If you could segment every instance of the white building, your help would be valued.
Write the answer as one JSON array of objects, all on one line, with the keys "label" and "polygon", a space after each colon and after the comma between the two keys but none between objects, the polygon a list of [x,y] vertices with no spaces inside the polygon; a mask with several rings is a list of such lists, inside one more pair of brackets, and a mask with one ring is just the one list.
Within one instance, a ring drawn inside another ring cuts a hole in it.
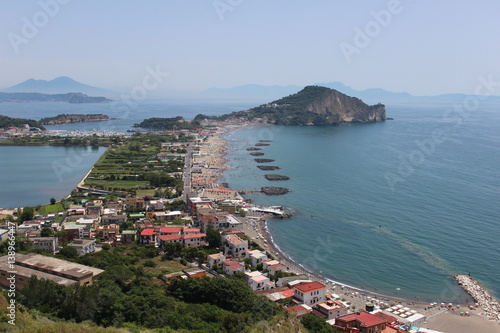
[{"label": "white building", "polygon": [[294,291],[294,297],[299,300],[303,303],[307,305],[311,305],[322,302],[326,301],[326,293],[327,287],[321,283],[316,281],[311,282],[304,282],[297,284],[293,287]]}]

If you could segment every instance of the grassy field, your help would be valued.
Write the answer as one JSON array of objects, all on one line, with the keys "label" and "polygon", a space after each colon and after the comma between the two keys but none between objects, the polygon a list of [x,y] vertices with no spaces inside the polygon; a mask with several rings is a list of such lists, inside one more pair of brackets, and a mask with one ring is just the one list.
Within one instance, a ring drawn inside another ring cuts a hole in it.
[{"label": "grassy field", "polygon": [[141,190],[136,190],[136,195],[142,196],[146,196],[153,197],[155,194],[155,189],[139,189]]},{"label": "grassy field", "polygon": [[[164,274],[181,271],[183,269],[188,267],[181,264],[177,261],[173,261],[167,260],[165,261],[161,259],[161,255],[151,259],[145,259],[141,260],[139,266],[144,268],[145,272],[156,275],[161,273]],[[154,267],[148,267],[144,266],[144,263],[149,260],[153,261],[156,266]]]},{"label": "grassy field", "polygon": [[64,206],[60,203],[57,203],[53,205],[48,205],[42,206],[38,212],[41,214],[49,214],[54,213],[61,212],[65,210]]},{"label": "grassy field", "polygon": [[127,181],[117,180],[113,181],[105,180],[92,179],[88,179],[85,181],[85,185],[86,185],[93,188],[105,187],[106,188],[115,188],[122,189],[120,188],[129,189],[133,189],[139,187],[145,186],[149,186],[149,182],[147,181]]}]

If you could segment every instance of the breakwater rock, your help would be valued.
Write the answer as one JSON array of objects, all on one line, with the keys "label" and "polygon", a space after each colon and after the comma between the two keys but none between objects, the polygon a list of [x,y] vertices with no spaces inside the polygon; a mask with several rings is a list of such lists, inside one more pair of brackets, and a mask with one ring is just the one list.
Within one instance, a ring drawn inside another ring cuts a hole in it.
[{"label": "breakwater rock", "polygon": [[494,297],[472,277],[465,275],[455,275],[454,278],[458,283],[482,308],[485,312],[498,322],[500,322],[500,305],[497,299]]},{"label": "breakwater rock", "polygon": [[265,142],[263,143],[268,142],[272,142],[272,140],[259,140],[259,142]]},{"label": "breakwater rock", "polygon": [[286,188],[280,187],[262,187],[261,190],[264,194],[269,195],[282,195],[287,193],[291,191],[290,190]]},{"label": "breakwater rock", "polygon": [[250,151],[258,151],[263,149],[261,148],[255,147],[252,147],[248,148],[245,150]]},{"label": "breakwater rock", "polygon": [[270,146],[270,144],[266,143],[259,143],[255,144],[255,146]]},{"label": "breakwater rock", "polygon": [[278,166],[274,166],[262,165],[258,165],[257,168],[259,168],[260,170],[269,171],[282,169]]},{"label": "breakwater rock", "polygon": [[265,155],[265,153],[259,152],[254,152],[250,153],[250,155],[255,156],[261,156]]},{"label": "breakwater rock", "polygon": [[266,174],[265,177],[267,180],[274,181],[280,181],[289,180],[290,178],[290,177],[282,175],[272,174]]},{"label": "breakwater rock", "polygon": [[274,161],[276,161],[272,159],[268,159],[258,158],[254,160],[258,163],[269,163]]}]

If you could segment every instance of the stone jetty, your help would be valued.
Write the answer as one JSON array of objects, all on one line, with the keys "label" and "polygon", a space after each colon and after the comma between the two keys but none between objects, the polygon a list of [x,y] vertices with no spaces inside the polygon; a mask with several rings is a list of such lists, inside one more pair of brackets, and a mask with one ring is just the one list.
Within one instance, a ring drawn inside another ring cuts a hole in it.
[{"label": "stone jetty", "polygon": [[274,181],[280,181],[289,180],[290,178],[290,177],[282,175],[274,174],[266,174],[265,177],[267,180]]},{"label": "stone jetty", "polygon": [[261,165],[258,165],[257,168],[259,168],[260,170],[269,171],[282,169],[278,166]]},{"label": "stone jetty", "polygon": [[490,294],[484,287],[479,284],[476,280],[469,276],[465,275],[455,275],[454,278],[458,283],[482,308],[485,312],[490,318],[500,322],[500,305],[497,299]]},{"label": "stone jetty", "polygon": [[265,155],[265,153],[259,152],[254,152],[250,153],[250,155],[255,156],[261,156]]},{"label": "stone jetty", "polygon": [[270,146],[270,144],[266,143],[258,143],[254,145],[258,147],[259,146]]},{"label": "stone jetty", "polygon": [[276,161],[272,159],[268,159],[258,158],[254,160],[258,163],[268,163]]},{"label": "stone jetty", "polygon": [[286,188],[280,187],[263,187],[262,186],[261,191],[267,195],[282,195],[288,193],[290,190]]},{"label": "stone jetty", "polygon": [[263,149],[261,148],[255,147],[252,147],[248,148],[245,150],[250,151],[258,151]]},{"label": "stone jetty", "polygon": [[259,140],[259,142],[265,142],[263,143],[268,142],[272,142],[272,140]]}]

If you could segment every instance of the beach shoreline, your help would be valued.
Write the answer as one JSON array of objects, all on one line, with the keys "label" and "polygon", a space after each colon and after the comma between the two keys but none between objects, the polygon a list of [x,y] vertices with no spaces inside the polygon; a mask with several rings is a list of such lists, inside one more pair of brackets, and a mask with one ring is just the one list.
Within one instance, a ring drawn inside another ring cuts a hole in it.
[{"label": "beach shoreline", "polygon": [[[285,252],[274,242],[274,238],[269,229],[269,223],[272,223],[273,216],[268,215],[266,216],[259,216],[257,220],[257,230],[254,230],[248,216],[242,219],[243,221],[241,228],[248,237],[265,249],[274,257],[286,266],[290,272],[298,274],[306,274],[310,280],[318,281],[327,286],[330,294],[335,294],[351,306],[358,310],[364,310],[366,303],[375,301],[385,307],[395,304],[405,304],[417,310],[428,317],[433,317],[441,313],[458,310],[462,307],[467,307],[475,302],[472,300],[466,303],[456,304],[451,307],[430,306],[430,302],[413,300],[400,297],[387,295],[382,292],[376,292],[337,281],[323,276],[320,272],[316,272],[306,268],[299,261],[295,260]],[[224,162],[221,166],[218,176],[214,181],[216,182],[220,180],[224,172],[229,168],[226,164],[228,160],[227,157],[227,149],[228,141],[223,135],[244,127],[255,125],[254,123],[249,125],[232,127],[221,132],[218,137],[223,140],[222,158]],[[473,315],[485,319],[482,315]]]}]

